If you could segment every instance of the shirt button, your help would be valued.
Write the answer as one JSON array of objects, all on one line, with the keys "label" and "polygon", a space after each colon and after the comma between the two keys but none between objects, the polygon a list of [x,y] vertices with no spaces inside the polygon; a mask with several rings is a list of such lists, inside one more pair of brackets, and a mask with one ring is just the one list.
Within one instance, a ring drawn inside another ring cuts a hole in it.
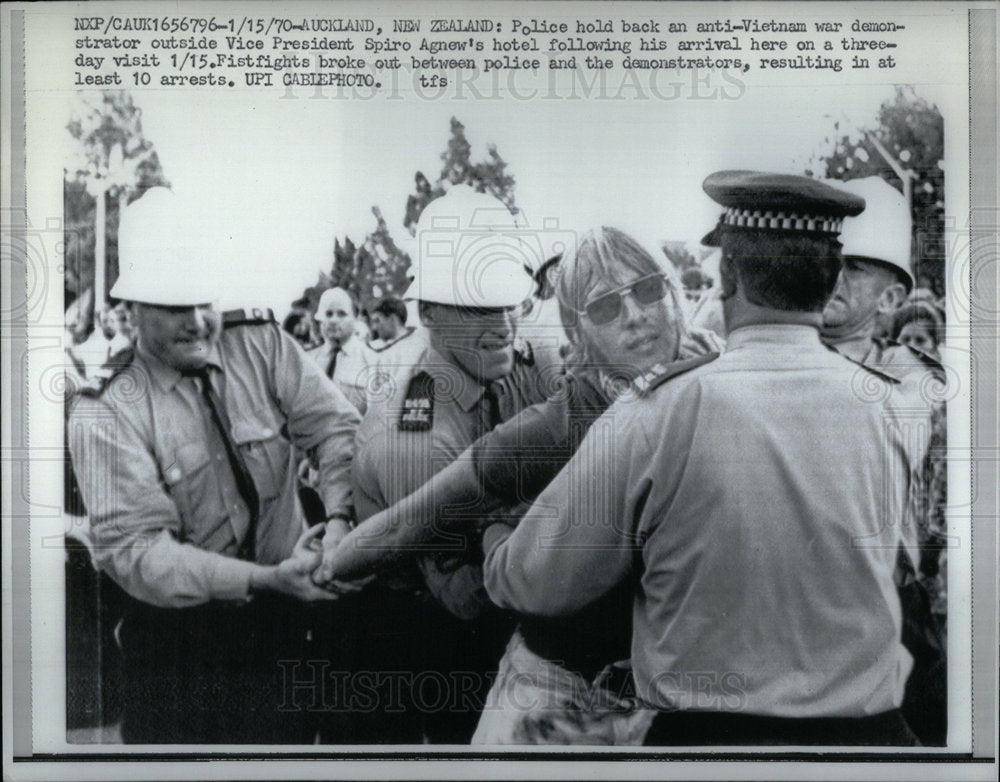
[{"label": "shirt button", "polygon": [[273,434],[273,430],[269,428],[264,428],[262,431],[262,435],[265,437],[271,437]]},{"label": "shirt button", "polygon": [[217,454],[216,456],[216,460],[221,462],[223,459],[223,455],[221,454]]},{"label": "shirt button", "polygon": [[172,481],[178,481],[181,477],[181,469],[175,467],[170,470],[168,474],[168,478]]}]

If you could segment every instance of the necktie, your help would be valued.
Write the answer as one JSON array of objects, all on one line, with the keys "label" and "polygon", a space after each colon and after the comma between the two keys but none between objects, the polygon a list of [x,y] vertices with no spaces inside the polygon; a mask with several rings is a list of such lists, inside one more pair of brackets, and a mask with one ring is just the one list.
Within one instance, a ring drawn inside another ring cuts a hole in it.
[{"label": "necktie", "polygon": [[329,361],[326,368],[326,376],[332,380],[335,372],[338,357],[340,350],[336,346],[332,351]]},{"label": "necktie", "polygon": [[207,366],[198,370],[186,374],[194,378],[209,409],[212,420],[219,433],[227,453],[229,463],[239,492],[249,510],[250,519],[248,529],[238,549],[239,558],[250,561],[255,561],[255,540],[259,517],[259,497],[251,474],[242,455],[230,437],[231,425],[223,403],[213,388]]},{"label": "necktie", "polygon": [[500,411],[499,400],[495,389],[492,384],[485,386],[483,395],[482,408],[482,416],[483,430],[484,434],[490,431],[498,425],[502,421]]}]

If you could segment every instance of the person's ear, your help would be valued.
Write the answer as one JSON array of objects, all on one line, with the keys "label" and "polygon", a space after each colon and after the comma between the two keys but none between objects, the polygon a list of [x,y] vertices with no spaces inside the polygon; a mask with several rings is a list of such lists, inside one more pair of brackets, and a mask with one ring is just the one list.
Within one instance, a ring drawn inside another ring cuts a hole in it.
[{"label": "person's ear", "polygon": [[419,317],[422,324],[429,327],[435,323],[435,319],[436,309],[431,302],[419,302],[418,309]]},{"label": "person's ear", "polygon": [[905,286],[900,282],[894,282],[885,288],[879,298],[878,303],[878,312],[883,315],[892,315],[905,304],[907,295]]}]

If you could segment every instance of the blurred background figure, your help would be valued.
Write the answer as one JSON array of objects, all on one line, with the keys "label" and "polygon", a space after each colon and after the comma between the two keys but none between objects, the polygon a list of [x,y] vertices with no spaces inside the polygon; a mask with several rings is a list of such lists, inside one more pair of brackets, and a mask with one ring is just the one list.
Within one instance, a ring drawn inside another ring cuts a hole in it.
[{"label": "blurred background figure", "polygon": [[317,328],[310,310],[309,299],[301,298],[292,302],[290,311],[282,323],[283,330],[292,335],[303,348],[308,350],[318,345]]},{"label": "blurred background figure", "polygon": [[114,310],[108,302],[104,303],[95,313],[93,330],[86,340],[73,348],[71,352],[75,359],[82,363],[84,367],[84,373],[87,378],[93,377],[96,372],[121,346],[120,340],[116,341],[117,329],[117,318]]},{"label": "blurred background figure", "polygon": [[363,414],[367,408],[366,399],[367,377],[371,354],[359,332],[358,307],[348,292],[342,288],[330,288],[321,295],[315,316],[323,342],[308,353],[319,365],[328,378],[334,381],[352,404]]},{"label": "blurred background figure", "polygon": [[371,310],[369,326],[371,334],[368,344],[373,350],[384,350],[396,341],[412,334],[415,328],[406,326],[407,316],[407,310],[404,302],[400,299],[387,297],[379,301]]},{"label": "blurred background figure", "polygon": [[891,337],[897,342],[933,357],[939,359],[938,347],[944,323],[943,315],[937,305],[931,301],[911,298],[895,315]]},{"label": "blurred background figure", "polygon": [[[398,298],[388,297],[381,300],[372,308],[370,320],[371,335],[366,343],[369,350],[370,370],[376,374],[370,376],[369,393],[376,393],[384,380],[396,370],[402,367],[411,365],[416,361],[427,346],[427,331],[419,322],[415,325],[407,325],[409,310],[406,302]],[[415,308],[416,302],[410,302]]]},{"label": "blurred background figure", "polygon": [[83,383],[86,377],[86,368],[83,362],[76,354],[76,335],[78,327],[78,308],[72,304],[66,311],[64,316],[65,324],[63,335],[63,347],[65,354],[67,383],[73,387],[67,390],[68,395]]}]

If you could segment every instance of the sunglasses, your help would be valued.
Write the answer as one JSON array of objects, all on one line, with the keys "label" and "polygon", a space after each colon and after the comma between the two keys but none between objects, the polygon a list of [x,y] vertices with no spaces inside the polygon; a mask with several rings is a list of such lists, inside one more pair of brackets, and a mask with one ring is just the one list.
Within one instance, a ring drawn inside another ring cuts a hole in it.
[{"label": "sunglasses", "polygon": [[602,325],[612,322],[620,316],[623,308],[623,299],[630,294],[641,305],[645,306],[661,300],[667,295],[667,285],[664,276],[657,274],[642,278],[633,283],[603,295],[587,303],[584,308],[578,312],[587,316],[594,325]]}]

